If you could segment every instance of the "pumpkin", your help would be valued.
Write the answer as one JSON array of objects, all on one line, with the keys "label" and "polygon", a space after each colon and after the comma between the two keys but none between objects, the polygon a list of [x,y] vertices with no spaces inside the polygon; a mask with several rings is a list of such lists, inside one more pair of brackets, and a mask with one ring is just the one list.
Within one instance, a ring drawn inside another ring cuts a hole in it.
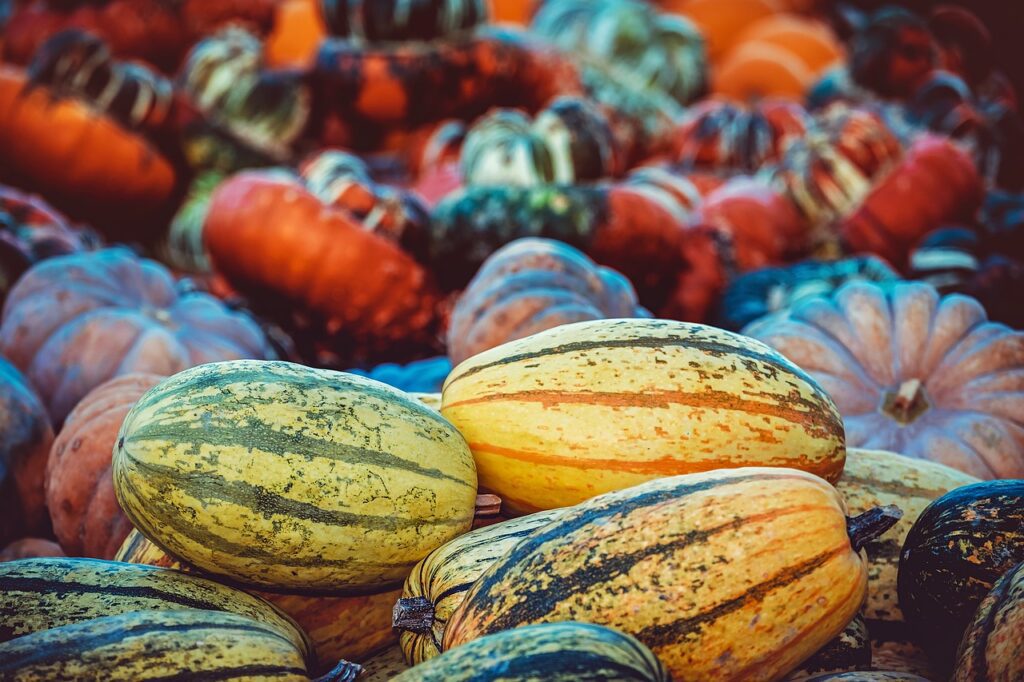
[{"label": "pumpkin", "polygon": [[265,40],[265,54],[267,65],[272,68],[298,68],[310,66],[315,58],[317,44],[327,35],[319,9],[317,0],[286,0],[277,4],[274,13],[273,27]]},{"label": "pumpkin", "polygon": [[42,193],[52,203],[75,217],[84,218],[113,235],[132,238],[148,237],[139,227],[159,224],[162,214],[169,214],[178,176],[170,161],[141,135],[126,128],[109,116],[99,115],[93,107],[78,99],[58,98],[44,86],[30,88],[25,72],[6,65],[0,70],[0,181],[13,182],[24,188]]},{"label": "pumpkin", "polygon": [[637,302],[632,285],[621,275],[613,270],[597,265],[575,248],[554,240],[526,238],[515,241],[495,252],[484,264],[456,302],[448,329],[448,353],[453,365],[497,345],[563,324],[605,318],[643,317],[650,315]]},{"label": "pumpkin", "polygon": [[1024,559],[1024,480],[983,481],[956,489],[934,501],[921,513],[907,537],[900,556],[898,588],[900,605],[916,639],[944,670],[952,667],[959,644],[981,602],[999,579]]},{"label": "pumpkin", "polygon": [[37,197],[30,196],[11,188],[0,185],[0,305],[16,281],[32,264],[50,257],[91,249],[98,245],[99,238],[89,231],[73,229],[65,218]]},{"label": "pumpkin", "polygon": [[988,320],[978,301],[960,295],[940,296],[933,287],[918,283],[900,283],[887,287],[865,282],[849,282],[828,298],[813,298],[798,304],[785,314],[750,324],[743,332],[770,345],[808,372],[830,395],[843,415],[848,446],[891,451],[943,463],[983,479],[1024,476],[1024,431],[1020,406],[1024,396],[1024,334]]},{"label": "pumpkin", "polygon": [[827,25],[816,20],[788,13],[769,15],[750,24],[741,34],[737,40],[737,44],[761,43],[783,48],[800,59],[815,77],[844,58],[844,48]]},{"label": "pumpkin", "polygon": [[895,98],[908,96],[918,88],[936,64],[937,56],[933,46],[933,39],[925,21],[910,11],[899,7],[883,7],[869,17],[866,25],[854,35],[850,48],[850,72],[855,83],[882,96]]},{"label": "pumpkin", "polygon": [[171,555],[212,574],[258,588],[307,594],[378,592],[401,583],[414,565],[436,547],[470,529],[473,521],[477,483],[474,461],[463,437],[437,413],[397,389],[360,377],[283,362],[239,360],[202,365],[174,375],[144,395],[124,419],[113,455],[114,485],[120,505],[133,524]]},{"label": "pumpkin", "polygon": [[[560,514],[557,519],[528,536],[489,567],[475,583],[449,621],[443,642],[446,652],[493,633],[535,623],[582,620],[619,629],[647,645],[679,679],[780,679],[838,634],[855,615],[866,591],[866,569],[859,548],[885,530],[899,514],[893,510],[874,510],[847,523],[842,498],[830,484],[814,475],[791,469],[741,468],[656,479],[627,489],[595,497]],[[750,637],[750,620],[757,622],[757,637]]]},{"label": "pumpkin", "polygon": [[331,340],[340,333],[345,335],[335,344],[341,352],[346,344],[373,349],[388,348],[392,353],[411,346],[420,349],[431,344],[436,317],[437,296],[425,269],[392,242],[363,228],[344,211],[329,207],[294,180],[266,173],[244,172],[221,183],[212,196],[203,230],[204,243],[215,268],[238,290],[251,299],[272,301],[267,305],[280,316],[290,314],[297,306],[316,317],[316,327]]},{"label": "pumpkin", "polygon": [[623,319],[590,321],[564,325],[490,349],[457,365],[446,380],[442,395],[442,415],[459,429],[473,451],[482,486],[501,497],[506,509],[519,513],[569,506],[604,492],[617,490],[662,476],[747,466],[793,467],[810,471],[834,481],[841,472],[845,455],[842,424],[837,411],[820,386],[780,355],[749,338],[702,325],[665,320]]},{"label": "pumpkin", "polygon": [[839,232],[848,249],[856,253],[873,253],[902,268],[912,247],[927,233],[947,223],[970,219],[981,205],[984,194],[982,180],[975,165],[967,153],[950,140],[927,134],[915,140],[899,164],[871,190],[859,207],[841,223]]},{"label": "pumpkin", "polygon": [[736,331],[764,316],[786,310],[805,298],[816,295],[829,295],[848,281],[863,280],[878,282],[891,282],[899,279],[898,275],[882,261],[872,256],[850,258],[834,262],[809,260],[786,266],[763,268],[737,276],[728,286],[719,301],[714,319],[716,326]]},{"label": "pumpkin", "polygon": [[231,311],[209,294],[190,290],[186,281],[176,283],[169,272],[154,261],[139,258],[121,247],[49,259],[31,268],[8,295],[0,325],[0,350],[26,375],[38,391],[55,424],[61,424],[74,405],[92,389],[114,376],[132,372],[171,374],[194,365],[217,360],[250,357],[271,357],[273,353],[263,332],[248,315]]},{"label": "pumpkin", "polygon": [[658,12],[646,3],[635,0],[556,0],[543,4],[532,20],[531,29],[565,51],[584,55],[598,61],[611,72],[627,79],[638,87],[662,90],[684,105],[703,94],[707,78],[707,51],[701,31],[688,19]]},{"label": "pumpkin", "polygon": [[416,0],[407,3],[393,0],[385,0],[368,5],[340,0],[321,0],[320,5],[321,13],[327,30],[331,35],[349,38],[356,42],[382,43],[442,40],[473,29],[488,20],[488,3],[483,0],[457,0],[441,3]]},{"label": "pumpkin", "polygon": [[752,42],[740,46],[728,53],[713,74],[711,90],[713,94],[741,102],[764,97],[775,97],[800,100],[813,82],[814,74],[800,57],[784,48],[768,43]]},{"label": "pumpkin", "polygon": [[[313,644],[321,670],[331,667],[340,659],[360,661],[381,649],[397,642],[397,635],[391,628],[392,607],[402,592],[396,589],[362,595],[340,596],[299,595],[257,590],[248,590],[253,594],[273,604],[297,623]],[[174,569],[206,577],[203,572],[191,565],[177,561],[134,528],[116,553],[115,561]]]},{"label": "pumpkin", "polygon": [[692,21],[704,36],[710,60],[716,64],[737,44],[746,29],[757,21],[778,13],[781,8],[774,0],[669,0],[665,3],[671,11],[680,13]]},{"label": "pumpkin", "polygon": [[54,437],[49,417],[41,401],[23,375],[5,359],[0,356],[0,494],[0,545],[5,545],[13,539],[46,531],[46,512],[43,483],[48,454]]},{"label": "pumpkin", "polygon": [[855,670],[870,666],[871,662],[871,642],[867,626],[859,615],[853,618],[842,631],[797,668],[784,678],[784,682],[796,682],[809,679],[817,675]]},{"label": "pumpkin", "polygon": [[627,682],[669,682],[671,678],[662,662],[646,647],[633,637],[614,629],[595,624],[571,621],[528,625],[482,637],[424,662],[396,676],[394,682],[470,682],[476,680],[503,680],[507,682],[530,682],[534,680],[549,680],[553,682],[602,682],[608,680]]},{"label": "pumpkin", "polygon": [[1011,680],[1024,678],[1024,561],[1004,573],[981,602],[965,634],[958,651],[956,667],[952,678],[953,682],[982,682],[986,680]]},{"label": "pumpkin", "polygon": [[111,460],[119,429],[125,416],[143,394],[162,380],[162,376],[150,374],[127,374],[116,377],[92,390],[79,402],[68,416],[53,445],[47,465],[45,489],[48,507],[55,534],[67,555],[112,559],[132,527],[121,510],[114,493]]},{"label": "pumpkin", "polygon": [[778,161],[786,148],[793,140],[806,134],[811,124],[810,116],[799,104],[783,100],[766,100],[747,107],[716,99],[709,99],[697,104],[688,111],[686,120],[679,127],[674,140],[672,154],[674,161],[686,167],[699,166],[754,171],[766,163]]},{"label": "pumpkin", "polygon": [[61,557],[66,556],[59,545],[51,540],[40,538],[24,538],[13,541],[0,551],[0,562],[13,561],[29,558],[48,557]]}]

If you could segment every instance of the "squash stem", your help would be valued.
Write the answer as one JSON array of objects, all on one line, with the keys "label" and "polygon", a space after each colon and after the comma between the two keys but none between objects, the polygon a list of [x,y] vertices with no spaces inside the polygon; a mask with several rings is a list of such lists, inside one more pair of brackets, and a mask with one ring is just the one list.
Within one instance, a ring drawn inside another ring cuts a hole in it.
[{"label": "squash stem", "polygon": [[426,634],[431,632],[434,619],[434,605],[430,600],[422,596],[407,598],[400,598],[393,609],[393,627],[418,634]]},{"label": "squash stem", "polygon": [[899,521],[903,515],[902,510],[894,505],[885,505],[887,506],[873,508],[857,516],[847,518],[847,531],[854,551],[858,552],[870,542],[880,536]]},{"label": "squash stem", "polygon": [[322,676],[313,678],[313,682],[351,682],[357,679],[362,673],[364,669],[361,665],[344,660],[340,660],[336,666]]},{"label": "squash stem", "polygon": [[500,513],[502,501],[499,496],[491,494],[480,494],[476,496],[475,511],[475,518],[484,518],[496,516]]}]

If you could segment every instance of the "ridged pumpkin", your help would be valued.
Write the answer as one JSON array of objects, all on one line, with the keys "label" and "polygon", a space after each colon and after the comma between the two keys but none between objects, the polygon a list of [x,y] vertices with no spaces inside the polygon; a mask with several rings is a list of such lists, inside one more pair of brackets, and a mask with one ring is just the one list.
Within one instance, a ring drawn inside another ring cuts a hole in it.
[{"label": "ridged pumpkin", "polygon": [[958,646],[979,605],[1000,577],[1024,560],[1024,479],[981,482],[959,488],[937,499],[921,513],[907,537],[901,553],[898,575],[899,602],[914,636],[944,672],[953,666]]},{"label": "ridged pumpkin", "polygon": [[[392,630],[391,623],[393,606],[402,593],[399,588],[376,593],[343,597],[288,594],[258,590],[249,591],[274,605],[295,621],[312,642],[318,662],[317,669],[322,671],[333,666],[339,659],[360,662],[375,652],[390,645],[397,645],[397,633]],[[204,576],[199,569],[175,560],[134,528],[116,553],[115,560],[132,563],[169,568]]]},{"label": "ridged pumpkin", "polygon": [[986,320],[984,309],[975,300],[959,295],[940,297],[930,285],[901,282],[887,288],[864,282],[844,284],[832,297],[808,299],[785,314],[748,325],[743,332],[772,346],[815,378],[834,400],[843,415],[849,446],[882,449],[946,464],[981,478],[1024,476],[1024,419],[1020,407],[1024,392],[1024,334]]},{"label": "ridged pumpkin", "polygon": [[[792,469],[743,468],[664,478],[591,499],[569,510],[516,545],[479,578],[448,623],[443,643],[447,651],[489,634],[532,623],[584,620],[618,629],[645,643],[679,679],[770,680],[783,676],[837,635],[856,614],[866,592],[867,572],[859,547],[888,526],[884,522],[862,535],[865,518],[850,521],[849,534],[843,499],[831,485],[814,475]],[[879,509],[865,516],[880,520],[889,513]],[[757,624],[752,638],[750,622]]]},{"label": "ridged pumpkin", "polygon": [[201,363],[239,358],[270,358],[274,354],[263,332],[248,315],[230,310],[211,295],[191,290],[187,282],[176,282],[169,271],[154,261],[140,258],[121,247],[54,258],[38,263],[21,278],[6,300],[0,332],[0,351],[19,367],[37,389],[55,424],[61,424],[69,412],[90,390],[117,375],[134,372],[170,374]]},{"label": "ridged pumpkin", "polygon": [[400,631],[400,645],[408,662],[413,666],[440,654],[446,625],[472,585],[490,566],[525,537],[556,518],[561,510],[549,510],[479,528],[448,542],[432,552],[414,567],[405,583],[401,599],[395,606],[393,626]]},{"label": "ridged pumpkin", "polygon": [[471,682],[475,680],[503,680],[509,682],[527,682],[538,680],[557,682],[602,682],[608,680],[627,682],[669,682],[671,678],[662,663],[649,649],[632,637],[619,631],[595,623],[567,622],[527,625],[482,637],[418,665],[394,678],[395,682]]},{"label": "ridged pumpkin", "polygon": [[749,25],[738,38],[738,44],[757,43],[768,44],[783,48],[800,59],[815,77],[844,58],[844,48],[827,24],[795,14],[783,13],[768,16]]},{"label": "ridged pumpkin", "polygon": [[176,374],[144,395],[124,420],[114,454],[114,482],[119,502],[133,524],[171,555],[208,572],[255,587],[306,593],[365,593],[399,585],[415,564],[439,545],[469,530],[474,516],[477,481],[472,456],[461,434],[437,413],[398,390],[362,377],[281,362],[236,361],[209,364]]},{"label": "ridged pumpkin", "polygon": [[826,394],[797,367],[759,343],[731,333],[699,325],[663,320],[604,320],[566,325],[491,349],[460,364],[448,375],[442,395],[442,414],[460,430],[474,452],[482,486],[501,496],[507,508],[519,513],[568,506],[600,494],[662,476],[724,468],[758,465],[802,468],[836,481],[842,469],[845,453],[842,422]]},{"label": "ridged pumpkin", "polygon": [[849,448],[843,473],[836,485],[849,507],[849,513],[855,515],[879,506],[896,505],[903,511],[903,516],[889,533],[864,545],[868,561],[868,593],[861,612],[867,620],[867,628],[871,635],[872,659],[877,668],[887,670],[902,670],[928,677],[932,674],[926,655],[913,641],[898,602],[897,576],[901,548],[914,523],[926,507],[935,499],[954,489],[977,482],[975,477],[940,464],[887,452]]},{"label": "ridged pumpkin", "polygon": [[707,42],[708,55],[712,63],[718,63],[740,39],[745,29],[758,20],[778,13],[782,9],[776,0],[666,0],[667,9],[683,14],[697,25]]},{"label": "ridged pumpkin", "polygon": [[752,42],[737,46],[726,55],[713,73],[711,90],[713,94],[742,102],[770,97],[786,98],[799,101],[813,82],[814,74],[801,57],[786,49],[769,43]]},{"label": "ridged pumpkin", "polygon": [[970,219],[981,205],[984,194],[982,178],[968,153],[951,140],[926,134],[916,140],[896,167],[872,189],[855,212],[845,218],[839,228],[840,234],[848,249],[856,253],[874,253],[898,267],[903,266],[911,249],[927,233],[945,224]]},{"label": "ridged pumpkin", "polygon": [[1020,563],[1002,575],[980,604],[972,622],[967,629],[958,651],[957,664],[952,678],[953,682],[985,682],[989,680],[1016,680],[1024,678],[1024,563]]},{"label": "ridged pumpkin", "polygon": [[635,292],[628,280],[616,271],[597,265],[577,249],[558,241],[526,238],[515,241],[497,251],[486,261],[457,301],[452,313],[447,335],[449,356],[455,365],[471,356],[507,342],[567,323],[606,318],[646,317],[650,314],[638,305]]},{"label": "ridged pumpkin", "polygon": [[67,555],[107,559],[112,559],[133,526],[121,511],[114,492],[111,465],[112,454],[121,424],[128,412],[143,394],[165,377],[151,374],[128,374],[111,379],[87,394],[67,418],[53,445],[47,464],[45,485],[47,504],[55,534]]},{"label": "ridged pumpkin", "polygon": [[896,98],[908,96],[923,82],[937,62],[937,52],[934,48],[933,38],[924,20],[910,10],[896,6],[885,6],[870,15],[866,23],[852,38],[850,49],[850,70],[854,83],[886,98]]},{"label": "ridged pumpkin", "polygon": [[48,455],[54,436],[48,415],[39,398],[21,373],[0,356],[0,544],[5,545],[13,539],[45,532],[48,528],[44,491],[44,481]]},{"label": "ridged pumpkin", "polygon": [[436,296],[426,271],[391,241],[366,230],[342,210],[329,207],[294,180],[266,173],[246,172],[225,180],[213,193],[203,230],[204,243],[216,269],[239,291],[258,300],[268,300],[288,314],[298,306],[321,318],[324,330],[343,333],[359,346],[395,348],[405,343],[420,347],[429,342],[435,319]]}]

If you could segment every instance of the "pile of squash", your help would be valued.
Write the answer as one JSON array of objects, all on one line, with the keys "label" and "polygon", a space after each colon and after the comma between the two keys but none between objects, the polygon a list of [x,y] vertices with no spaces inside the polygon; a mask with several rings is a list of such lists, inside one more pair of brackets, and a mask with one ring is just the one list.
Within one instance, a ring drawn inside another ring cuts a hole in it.
[{"label": "pile of squash", "polygon": [[820,0],[429,0],[32,1],[0,8],[0,680],[280,679],[337,681],[604,680],[880,680],[982,682],[1024,679],[1024,316],[1014,294],[1024,290],[1024,127],[1011,79],[997,68],[991,29],[968,10],[946,5],[927,11]]}]

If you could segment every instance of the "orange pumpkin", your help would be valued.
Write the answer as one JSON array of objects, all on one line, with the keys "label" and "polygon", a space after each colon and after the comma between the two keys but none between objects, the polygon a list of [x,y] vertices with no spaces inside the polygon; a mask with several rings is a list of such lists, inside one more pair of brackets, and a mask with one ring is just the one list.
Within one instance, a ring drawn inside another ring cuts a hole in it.
[{"label": "orange pumpkin", "polygon": [[770,44],[784,49],[799,58],[815,77],[844,58],[844,51],[841,44],[828,26],[818,21],[792,14],[778,14],[766,17],[753,23],[744,30],[738,40],[738,44],[759,43]]},{"label": "orange pumpkin", "polygon": [[813,82],[814,74],[799,56],[785,48],[765,42],[753,42],[740,45],[725,56],[712,75],[712,93],[743,102],[768,97],[776,97],[800,100]]},{"label": "orange pumpkin", "polygon": [[0,545],[5,544],[14,538],[46,531],[46,511],[43,490],[43,479],[46,462],[53,436],[49,418],[43,405],[20,372],[4,359],[0,357],[0,496]]},{"label": "orange pumpkin", "polygon": [[65,552],[70,556],[112,559],[133,526],[122,511],[114,493],[111,465],[112,454],[121,424],[128,412],[143,394],[162,380],[163,376],[151,374],[127,374],[113,379],[99,386],[83,398],[67,418],[53,445],[47,465],[45,487],[47,505],[55,534]]},{"label": "orange pumpkin", "polygon": [[327,34],[316,0],[285,0],[276,5],[273,28],[265,41],[265,57],[268,67],[303,67],[311,65],[315,57],[318,44]]},{"label": "orange pumpkin", "polygon": [[948,465],[981,478],[1024,478],[1024,333],[987,320],[983,307],[974,299],[957,294],[941,297],[930,285],[903,282],[885,287],[863,281],[846,284],[830,297],[806,299],[781,316],[769,316],[747,327],[743,332],[774,347],[807,372],[831,395],[844,419],[848,446],[891,451]]},{"label": "orange pumpkin", "polygon": [[84,103],[71,99],[56,100],[45,87],[26,90],[27,80],[24,71],[0,65],[0,179],[43,194],[53,203],[70,214],[96,223],[97,227],[112,227],[118,235],[138,238],[147,227],[159,223],[159,214],[169,211],[176,180],[175,170],[167,159],[139,134],[126,130],[107,116],[99,115]]},{"label": "orange pumpkin", "polygon": [[666,10],[683,14],[696,24],[706,39],[709,57],[713,63],[717,62],[737,44],[744,30],[756,21],[779,12],[780,8],[775,0],[666,0],[663,4]]}]

